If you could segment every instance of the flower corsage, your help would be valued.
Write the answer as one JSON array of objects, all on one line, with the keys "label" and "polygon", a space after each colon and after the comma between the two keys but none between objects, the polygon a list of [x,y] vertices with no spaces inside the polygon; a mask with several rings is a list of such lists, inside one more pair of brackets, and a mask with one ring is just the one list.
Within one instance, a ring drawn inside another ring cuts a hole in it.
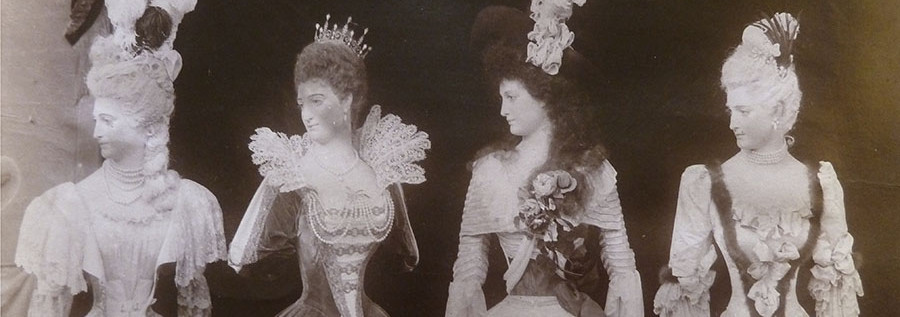
[{"label": "flower corsage", "polygon": [[536,248],[540,252],[537,261],[554,269],[557,275],[566,280],[573,281],[580,279],[585,271],[590,268],[587,259],[587,250],[585,242],[588,233],[587,226],[576,226],[572,216],[578,210],[574,210],[578,204],[573,204],[572,200],[577,199],[570,194],[578,187],[578,182],[569,172],[562,170],[553,170],[537,174],[530,184],[519,189],[519,210],[516,220],[517,226],[524,229],[535,240]]}]

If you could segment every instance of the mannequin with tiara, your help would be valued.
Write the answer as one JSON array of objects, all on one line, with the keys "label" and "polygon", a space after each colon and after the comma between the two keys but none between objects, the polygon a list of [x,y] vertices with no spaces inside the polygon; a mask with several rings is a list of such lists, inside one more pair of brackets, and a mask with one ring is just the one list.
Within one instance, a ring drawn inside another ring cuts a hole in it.
[{"label": "mannequin with tiara", "polygon": [[418,260],[418,249],[409,223],[401,183],[418,184],[425,181],[424,170],[415,163],[423,159],[430,144],[427,134],[389,114],[382,116],[380,106],[372,106],[360,127],[358,118],[366,105],[367,82],[364,60],[371,48],[362,42],[367,29],[360,36],[348,17],[346,25],[316,25],[315,41],[304,48],[297,58],[294,74],[297,100],[306,134],[290,136],[261,127],[251,139],[252,158],[264,179],[253,197],[230,246],[229,263],[237,270],[275,252],[294,252],[298,255],[303,288],[301,298],[277,316],[323,316],[368,317],[389,315],[366,295],[364,285],[367,264],[377,249],[383,244],[404,257],[407,270],[414,268]]},{"label": "mannequin with tiara", "polygon": [[[603,84],[593,79],[596,71],[587,60],[570,47],[574,35],[565,24],[578,1],[536,1],[532,2],[531,15],[509,7],[488,7],[480,12],[472,29],[472,47],[481,51],[484,71],[490,85],[500,98],[499,114],[508,122],[509,134],[506,141],[482,151],[474,163],[461,219],[458,256],[453,266],[453,280],[450,284],[446,312],[447,317],[500,316],[644,316],[640,276],[636,269],[634,253],[630,247],[616,187],[616,171],[607,159],[596,128],[601,100],[596,92]],[[495,235],[498,239],[507,267],[503,275],[507,296],[493,307],[487,307],[483,286],[488,277],[490,241]],[[607,288],[607,297],[603,307],[588,294],[599,288]],[[604,286],[597,271],[605,269],[610,281]]]},{"label": "mannequin with tiara", "polygon": [[[800,305],[799,296],[811,296],[815,301],[815,316],[859,316],[857,297],[863,294],[860,278],[852,258],[853,238],[848,232],[841,187],[831,163],[803,164],[788,152],[794,138],[787,135],[796,121],[800,106],[801,96],[791,50],[799,30],[798,22],[789,14],[779,12],[774,17],[760,20],[744,28],[742,42],[726,60],[722,68],[721,82],[727,96],[726,105],[731,114],[730,126],[741,152],[721,164],[689,166],[684,172],[681,181],[668,267],[654,301],[654,311],[662,316],[710,316],[710,287],[717,274],[709,268],[717,258],[716,247],[720,250],[727,266],[732,295],[722,316],[808,316],[806,309]],[[797,285],[803,275],[809,276],[809,285]]]},{"label": "mannequin with tiara", "polygon": [[[203,274],[207,264],[226,257],[221,210],[215,197],[203,186],[181,177],[168,167],[169,120],[174,108],[174,81],[178,68],[173,66],[170,52],[162,51],[173,27],[170,20],[139,19],[132,46],[122,47],[115,36],[97,38],[92,46],[90,56],[92,64],[86,80],[89,92],[94,98],[94,136],[100,144],[100,153],[104,160],[100,169],[78,182],[58,185],[33,200],[26,210],[17,247],[16,264],[37,278],[37,287],[31,298],[28,316],[69,316],[74,295],[86,291],[92,294],[93,304],[87,316],[158,316],[156,309],[166,313],[177,311],[178,316],[209,316],[211,312],[209,288]],[[174,266],[174,285],[177,289],[177,307],[156,307],[156,289],[162,275]]]}]

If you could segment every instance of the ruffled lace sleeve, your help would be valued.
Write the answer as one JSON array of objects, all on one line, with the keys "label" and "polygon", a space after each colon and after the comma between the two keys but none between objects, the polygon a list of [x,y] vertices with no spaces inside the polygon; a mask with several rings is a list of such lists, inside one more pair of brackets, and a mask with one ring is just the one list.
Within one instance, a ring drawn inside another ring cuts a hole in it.
[{"label": "ruffled lace sleeve", "polygon": [[708,171],[703,165],[695,165],[687,168],[682,175],[677,206],[668,268],[672,274],[665,274],[661,286],[654,299],[654,312],[664,317],[671,316],[709,316],[709,289],[715,278],[715,272],[709,269],[717,257],[712,238],[712,220],[709,215],[712,204],[711,195],[711,179]]},{"label": "ruffled lace sleeve", "polygon": [[259,173],[268,180],[268,184],[276,188],[281,192],[289,192],[306,186],[305,180],[300,171],[300,160],[309,147],[311,141],[306,135],[300,136],[294,135],[289,137],[283,133],[277,133],[265,127],[257,129],[248,146],[253,153],[251,157],[253,163],[259,166]]},{"label": "ruffled lace sleeve", "polygon": [[382,117],[380,106],[376,105],[371,109],[361,130],[360,139],[360,156],[374,171],[379,187],[384,188],[393,183],[419,184],[425,182],[424,169],[415,163],[425,158],[425,150],[430,149],[431,145],[427,133],[418,130],[416,126],[402,123],[399,117],[389,114]]},{"label": "ruffled lace sleeve", "polygon": [[481,222],[471,220],[486,218],[491,198],[488,193],[489,181],[492,176],[488,174],[492,157],[488,156],[479,160],[475,164],[472,177],[468,189],[464,205],[462,225],[460,236],[458,255],[453,267],[453,280],[450,285],[446,312],[446,316],[462,317],[485,316],[487,310],[482,286],[486,278],[488,266],[488,243],[487,234],[478,229],[468,228]]},{"label": "ruffled lace sleeve", "polygon": [[822,232],[818,238],[813,254],[815,264],[811,270],[812,276],[809,286],[809,290],[812,296],[816,301],[816,316],[859,316],[859,310],[857,296],[863,296],[863,290],[859,274],[856,269],[852,256],[853,237],[848,233],[843,197],[843,191],[832,165],[822,161],[818,175],[822,189],[823,197],[823,209],[821,223]]},{"label": "ruffled lace sleeve", "polygon": [[66,183],[54,187],[32,201],[27,208],[21,225],[15,260],[16,265],[22,267],[24,271],[36,277],[36,288],[32,294],[27,316],[68,316],[72,301],[72,296],[87,289],[82,269],[85,232],[86,207],[72,183]]},{"label": "ruffled lace sleeve", "polygon": [[211,312],[211,305],[209,289],[204,274],[206,264],[226,259],[226,251],[221,208],[215,196],[204,187],[192,181],[183,180],[180,189],[180,206],[175,214],[177,218],[173,224],[179,227],[180,236],[177,254],[180,255],[176,262],[175,284],[178,290],[178,304],[179,316],[209,316]]},{"label": "ruffled lace sleeve", "polygon": [[593,193],[586,207],[583,223],[599,227],[601,233],[602,261],[610,279],[605,311],[607,316],[643,316],[643,300],[640,276],[635,265],[635,255],[629,244],[621,207],[616,187],[616,171],[608,161],[604,161],[602,166],[597,170],[587,173],[590,186]]}]

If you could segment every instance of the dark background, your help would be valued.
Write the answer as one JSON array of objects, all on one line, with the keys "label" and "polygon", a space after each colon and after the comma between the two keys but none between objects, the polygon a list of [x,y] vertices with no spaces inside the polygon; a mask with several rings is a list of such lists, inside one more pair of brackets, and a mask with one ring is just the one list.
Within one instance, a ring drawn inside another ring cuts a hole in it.
[{"label": "dark background", "polygon": [[[864,316],[881,316],[900,311],[900,265],[900,214],[900,44],[900,5],[895,1],[687,1],[589,0],[567,23],[576,34],[574,47],[596,65],[611,86],[604,121],[596,124],[605,134],[611,162],[619,172],[619,190],[629,233],[643,281],[645,309],[650,313],[657,284],[657,272],[667,261],[679,177],[685,166],[729,157],[737,151],[724,109],[724,95],[718,84],[721,64],[731,49],[739,43],[744,25],[765,15],[784,10],[798,16],[801,26],[795,57],[804,98],[801,114],[793,134],[798,139],[792,152],[803,161],[828,160],[833,163],[844,186],[849,226],[862,259],[859,264],[866,294],[859,302]],[[460,214],[470,174],[466,167],[477,151],[506,130],[493,95],[481,81],[475,54],[468,49],[468,37],[475,15],[486,5],[499,3],[527,10],[530,1],[395,1],[201,0],[181,25],[175,45],[184,58],[184,69],[176,82],[177,108],[172,123],[172,166],[185,176],[207,186],[218,198],[224,210],[226,234],[230,240],[253,193],[261,179],[251,161],[247,143],[255,128],[265,126],[288,133],[303,133],[292,90],[292,66],[298,50],[312,41],[315,23],[321,23],[328,12],[341,23],[350,14],[358,24],[371,28],[366,42],[375,47],[366,60],[370,82],[370,100],[429,133],[434,147],[423,164],[429,180],[423,185],[406,186],[410,216],[422,255],[417,270],[405,274],[390,256],[379,256],[370,266],[366,282],[368,294],[394,316],[442,316],[457,249]],[[221,262],[208,268],[215,316],[271,316],[300,296],[300,282],[294,258],[271,258],[248,276],[240,277]],[[504,296],[499,266],[488,279],[488,302],[495,302]],[[721,311],[728,297],[725,273],[721,270],[713,297],[713,308]]]}]

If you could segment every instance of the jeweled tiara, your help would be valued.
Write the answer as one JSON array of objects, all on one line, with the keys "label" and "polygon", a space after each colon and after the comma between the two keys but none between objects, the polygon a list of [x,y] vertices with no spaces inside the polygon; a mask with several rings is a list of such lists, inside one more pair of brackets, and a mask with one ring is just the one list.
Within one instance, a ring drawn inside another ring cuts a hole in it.
[{"label": "jeweled tiara", "polygon": [[337,23],[333,24],[329,27],[330,14],[327,14],[324,25],[316,24],[315,42],[338,41],[350,47],[360,58],[364,59],[368,53],[372,50],[371,46],[362,43],[366,34],[368,33],[368,28],[364,29],[361,36],[357,39],[354,39],[355,31],[351,29],[352,17],[348,17],[347,21],[340,29]]}]

